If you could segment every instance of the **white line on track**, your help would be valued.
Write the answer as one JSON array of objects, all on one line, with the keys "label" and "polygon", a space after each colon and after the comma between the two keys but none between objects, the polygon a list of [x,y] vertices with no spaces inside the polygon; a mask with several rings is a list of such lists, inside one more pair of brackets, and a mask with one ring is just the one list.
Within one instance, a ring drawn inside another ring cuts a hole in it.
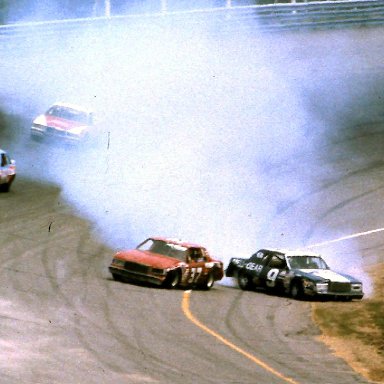
[{"label": "white line on track", "polygon": [[318,247],[329,244],[342,241],[347,240],[354,238],[370,235],[375,233],[384,231],[384,228],[377,228],[379,229],[375,229],[363,232],[353,234],[345,236],[332,240],[322,242],[307,246],[306,248],[311,248]]}]

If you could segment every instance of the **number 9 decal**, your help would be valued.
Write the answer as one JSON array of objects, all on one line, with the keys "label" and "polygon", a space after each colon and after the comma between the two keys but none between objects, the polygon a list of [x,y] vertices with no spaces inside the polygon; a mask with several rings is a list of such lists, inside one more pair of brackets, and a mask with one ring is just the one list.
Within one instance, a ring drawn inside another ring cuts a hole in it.
[{"label": "number 9 decal", "polygon": [[269,287],[274,287],[276,283],[276,279],[279,273],[279,269],[271,269],[268,273],[267,275],[266,284]]}]

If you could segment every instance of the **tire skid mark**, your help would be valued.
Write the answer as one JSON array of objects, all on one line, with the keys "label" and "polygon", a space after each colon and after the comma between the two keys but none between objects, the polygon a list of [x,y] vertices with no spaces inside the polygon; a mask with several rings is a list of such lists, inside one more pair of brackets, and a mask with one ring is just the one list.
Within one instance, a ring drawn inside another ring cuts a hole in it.
[{"label": "tire skid mark", "polygon": [[[90,316],[86,315],[83,311],[77,304],[72,301],[79,296],[70,296],[70,289],[66,293],[67,287],[61,287],[56,277],[55,271],[52,271],[49,263],[56,260],[60,260],[60,252],[59,250],[53,259],[49,252],[50,241],[46,239],[42,250],[35,251],[32,249],[33,252],[39,254],[39,258],[43,264],[44,274],[34,274],[47,279],[50,286],[49,297],[55,297],[59,307],[65,308],[67,312],[72,314],[71,319],[69,323],[71,331],[76,332],[79,341],[82,337],[82,323],[87,324],[86,329],[92,328],[97,333],[105,333],[107,329],[95,323]],[[89,281],[88,273],[95,258],[95,255],[82,250],[84,242],[84,236],[79,238],[76,256],[78,257],[75,259],[80,261],[80,268],[71,268],[80,274],[80,279],[84,282],[80,283],[83,289],[87,287],[86,281]],[[68,328],[68,321],[65,325],[47,319],[51,325],[62,328]],[[71,280],[70,275],[65,280],[66,283]],[[92,350],[90,345],[86,344],[85,348],[89,347],[88,351]],[[31,274],[33,272],[21,271],[25,274]],[[36,292],[26,291],[22,290],[31,293],[36,297]],[[81,273],[82,266],[86,266],[82,272]],[[28,298],[28,304],[30,304],[31,298]],[[87,289],[80,290],[86,293]],[[24,278],[20,281],[23,285]],[[21,291],[18,287],[15,289]],[[84,259],[88,259],[86,263]],[[54,244],[54,239],[51,240]],[[74,260],[71,257],[70,261]],[[22,299],[25,300],[25,295]],[[82,344],[85,345],[84,341]]]},{"label": "tire skid mark", "polygon": [[[384,167],[384,161],[377,161],[364,168],[359,169],[348,173],[344,176],[328,182],[323,184],[320,188],[313,190],[303,194],[295,199],[279,205],[277,212],[278,216],[282,214],[291,208],[296,205],[304,199],[308,198],[335,186],[343,182],[352,177],[360,176],[358,175],[365,174],[372,170],[382,168]],[[383,189],[383,187],[379,187],[371,191],[365,192],[365,194],[373,193],[379,190]]]},{"label": "tire skid mark", "polygon": [[[169,382],[177,379],[182,375],[188,383],[189,378],[193,378],[193,382],[202,383],[217,383],[216,378],[205,375],[203,365],[199,371],[193,365],[189,367],[187,364],[182,364],[175,362],[167,356],[161,355],[160,357],[154,352],[151,344],[146,343],[141,335],[145,335],[147,332],[140,323],[134,323],[134,331],[140,351],[144,354],[147,360],[150,359],[151,369],[155,368],[157,374],[162,371]],[[169,320],[162,323],[158,323],[152,332],[159,336],[159,340],[164,341],[164,344],[169,344],[173,346],[178,337],[173,326],[169,328],[170,322]],[[155,296],[151,303],[150,308],[153,313],[161,313],[164,308],[164,295],[170,295],[177,294],[176,298],[179,299],[178,290],[171,291],[156,287],[150,289],[155,289],[156,293],[158,292],[161,294]],[[198,345],[199,349],[199,357],[204,355],[204,363],[209,365],[209,361],[213,366],[216,362],[215,356],[211,356],[208,351],[205,355],[203,351],[206,346],[209,349],[204,341],[204,345]],[[194,350],[192,347],[193,341],[188,341],[189,345],[187,353],[194,355]],[[178,343],[182,344],[179,334],[179,339]],[[180,321],[185,321],[182,315]],[[198,339],[196,342],[199,343]]]},{"label": "tire skid mark", "polygon": [[[119,366],[114,364],[109,361],[106,361],[106,355],[100,352],[97,352],[94,345],[95,339],[88,341],[87,337],[84,333],[84,329],[89,333],[91,329],[93,333],[99,335],[103,334],[107,335],[111,333],[111,329],[94,321],[92,316],[85,312],[84,308],[79,307],[80,303],[74,303],[72,299],[79,299],[80,296],[70,296],[70,289],[67,293],[65,288],[58,285],[56,286],[52,285],[53,288],[57,288],[56,293],[63,301],[67,310],[72,310],[73,318],[73,329],[83,349],[94,356],[96,361],[100,362],[110,369],[116,371],[120,371]],[[82,295],[81,302],[86,301],[88,290],[89,273],[90,267],[96,255],[81,251],[84,245],[84,239],[79,237],[76,256],[77,256],[76,261],[79,261],[80,268],[85,269],[81,272],[76,268],[76,272],[81,274],[79,276]],[[49,273],[50,269],[48,263],[49,258],[45,256],[44,264],[47,272]],[[89,260],[84,260],[83,255],[88,255]],[[104,247],[99,246],[101,255]],[[95,281],[92,277],[90,281]],[[103,286],[107,286],[104,282]],[[86,323],[86,327],[82,325]]]},{"label": "tire skid mark", "polygon": [[298,382],[282,374],[252,354],[244,350],[231,342],[213,330],[209,328],[202,323],[196,318],[194,316],[190,310],[189,303],[191,291],[184,291],[182,302],[182,309],[186,317],[193,323],[198,327],[218,340],[233,350],[244,356],[250,360],[254,363],[278,378],[285,382],[292,384],[298,384]]},{"label": "tire skid mark", "polygon": [[[311,363],[307,353],[303,354],[294,347],[298,343],[312,343],[312,338],[303,341],[299,336],[303,334],[312,336],[314,332],[310,330],[311,323],[303,322],[296,322],[300,330],[293,330],[291,334],[287,334],[282,327],[282,323],[277,319],[281,318],[281,311],[284,312],[283,318],[289,323],[292,316],[287,308],[295,307],[293,316],[303,311],[306,313],[306,303],[296,302],[284,296],[270,297],[268,293],[264,291],[254,292],[249,292],[250,297],[254,295],[255,299],[264,299],[258,304],[263,307],[263,311],[244,315],[244,311],[241,308],[241,298],[248,293],[242,291],[232,300],[232,304],[229,307],[225,322],[228,330],[250,350],[257,350],[260,355],[267,356],[283,367],[289,372],[293,372],[296,376],[300,374],[308,380],[307,375],[312,374]],[[260,329],[269,329],[273,330],[273,335],[258,334],[257,339],[250,340],[248,335],[244,336],[239,335],[242,328],[251,329],[255,327],[255,323]],[[285,355],[291,355],[296,357],[293,362],[284,358]],[[272,354],[270,348],[272,340],[275,345]],[[273,301],[266,306],[264,300]],[[303,369],[303,361],[306,361],[305,369]],[[239,329],[239,323],[244,325]]]},{"label": "tire skid mark", "polygon": [[[260,338],[260,345],[251,344],[249,341],[249,338],[242,337],[239,331],[239,327],[236,325],[240,322],[242,325],[245,321],[249,326],[251,330],[254,325],[253,325],[249,316],[245,316],[241,308],[241,298],[244,297],[244,294],[249,294],[242,291],[240,291],[233,300],[233,301],[228,311],[225,322],[226,326],[235,337],[235,338],[240,340],[247,348],[252,349],[258,348],[262,348],[263,342]],[[263,319],[257,319],[259,325]],[[248,292],[252,295],[252,294],[258,294],[254,292]],[[252,322],[256,320],[255,318],[252,318]],[[239,315],[241,317],[239,320]],[[231,318],[234,317],[234,320]]]},{"label": "tire skid mark", "polygon": [[[367,126],[367,124],[361,125],[357,125],[353,128],[357,128],[357,132],[353,132],[351,135],[348,130],[348,132],[346,132],[347,136],[340,140],[336,140],[332,141],[333,146],[338,146],[341,144],[349,143],[357,140],[369,138],[376,137],[376,136],[380,138],[384,137],[384,132],[380,131],[376,131],[377,127],[382,125],[382,121],[377,121],[375,122],[371,122],[370,125],[371,127]],[[371,128],[373,128],[373,130],[369,131],[367,130]]]},{"label": "tire skid mark", "polygon": [[[146,374],[146,381],[142,380],[140,382],[158,382],[163,376],[163,382],[169,382],[180,377],[180,375],[185,374],[185,366],[182,373],[179,368],[176,370],[171,360],[167,354],[166,362],[151,350],[151,345],[147,347],[142,340],[142,332],[146,333],[149,329],[143,327],[143,323],[139,322],[131,321],[127,310],[127,322],[124,324],[119,324],[115,321],[110,307],[116,307],[116,303],[121,301],[121,295],[125,293],[119,288],[129,291],[132,289],[141,296],[143,295],[142,286],[137,286],[137,290],[132,287],[137,285],[126,283],[116,282],[111,280],[106,286],[108,300],[104,311],[104,315],[115,342],[118,342],[122,349],[122,354],[127,350],[131,351],[129,355],[129,360],[134,362],[135,367],[134,371],[140,370],[140,372]],[[151,312],[155,312],[158,295],[153,295],[152,291],[160,288],[147,287],[148,291],[144,291],[146,300],[149,299]],[[120,312],[124,312],[124,305],[120,306]],[[156,381],[153,377],[153,372],[156,372]],[[121,366],[117,366],[116,369],[121,371]],[[132,327],[132,331],[128,330],[128,326]],[[171,374],[175,377],[173,379],[169,378]],[[161,332],[156,327],[157,333]],[[162,307],[162,301],[158,304]],[[146,311],[142,307],[140,311]],[[170,324],[166,321],[165,326]],[[173,342],[176,335],[173,335]],[[153,328],[151,332],[156,331]],[[147,376],[152,374],[152,377]]]},{"label": "tire skid mark", "polygon": [[[350,204],[355,202],[359,200],[360,199],[384,189],[384,187],[379,187],[352,197],[348,199],[346,199],[333,206],[327,210],[320,216],[319,217],[316,224],[310,227],[308,231],[304,235],[303,239],[305,242],[311,238],[317,227],[319,222],[323,221],[325,218],[332,214],[336,211],[344,208]],[[329,242],[323,242],[325,243],[321,243],[322,246],[327,243]],[[334,242],[336,241],[331,241]]]}]

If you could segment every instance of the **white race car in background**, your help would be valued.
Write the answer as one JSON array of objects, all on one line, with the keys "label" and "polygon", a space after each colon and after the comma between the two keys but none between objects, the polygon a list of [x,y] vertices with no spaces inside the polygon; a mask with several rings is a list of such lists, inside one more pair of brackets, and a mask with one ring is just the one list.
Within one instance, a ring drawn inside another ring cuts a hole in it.
[{"label": "white race car in background", "polygon": [[86,140],[88,138],[94,124],[93,113],[92,111],[73,104],[58,102],[53,105],[44,113],[35,118],[31,127],[31,137],[34,139],[50,138],[69,143],[74,143]]},{"label": "white race car in background", "polygon": [[15,160],[11,159],[7,152],[1,149],[0,150],[0,191],[8,192],[10,188],[10,187],[14,180],[16,175],[16,169]]}]

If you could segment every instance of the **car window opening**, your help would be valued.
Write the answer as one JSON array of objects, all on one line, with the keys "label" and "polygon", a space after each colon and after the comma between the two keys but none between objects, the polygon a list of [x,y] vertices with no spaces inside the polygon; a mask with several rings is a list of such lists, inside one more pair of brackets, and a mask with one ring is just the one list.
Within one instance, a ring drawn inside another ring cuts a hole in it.
[{"label": "car window opening", "polygon": [[288,256],[287,259],[291,268],[296,269],[328,269],[328,267],[324,260],[322,258],[315,256]]},{"label": "car window opening", "polygon": [[154,240],[150,239],[145,242],[138,247],[139,250],[146,250],[155,253],[175,258],[181,261],[186,261],[187,252],[187,248],[176,244],[167,243],[161,240]]}]

